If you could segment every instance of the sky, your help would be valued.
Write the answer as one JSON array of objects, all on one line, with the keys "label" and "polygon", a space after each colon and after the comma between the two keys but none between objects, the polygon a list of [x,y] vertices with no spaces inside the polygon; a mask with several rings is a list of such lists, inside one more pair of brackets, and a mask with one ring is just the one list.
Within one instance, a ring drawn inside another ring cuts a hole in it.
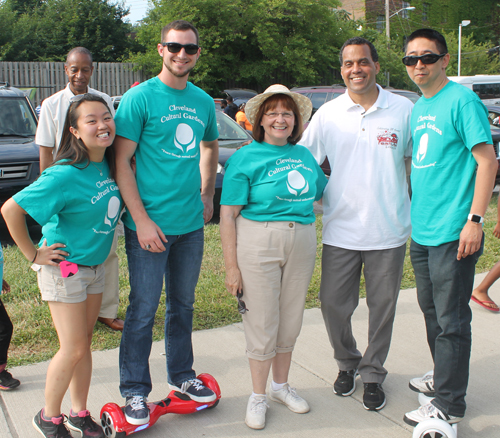
[{"label": "sky", "polygon": [[128,19],[131,23],[135,23],[145,17],[147,10],[148,4],[148,0],[125,0],[125,5],[130,8],[130,14],[124,19]]}]

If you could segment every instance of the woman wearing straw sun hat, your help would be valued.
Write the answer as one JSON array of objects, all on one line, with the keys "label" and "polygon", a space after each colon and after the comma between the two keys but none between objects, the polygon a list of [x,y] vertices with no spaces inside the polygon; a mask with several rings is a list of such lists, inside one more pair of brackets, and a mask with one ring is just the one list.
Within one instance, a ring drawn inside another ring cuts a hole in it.
[{"label": "woman wearing straw sun hat", "polygon": [[283,404],[295,413],[307,413],[310,407],[287,382],[292,352],[301,328],[305,299],[315,263],[316,247],[315,216],[313,210],[313,202],[320,199],[327,182],[326,178],[310,152],[298,144],[303,131],[303,123],[310,119],[312,104],[307,97],[291,92],[285,86],[277,84],[247,102],[245,112],[253,128],[254,141],[234,153],[226,164],[221,203],[220,225],[226,270],[226,286],[228,291],[239,298],[239,309],[242,314],[246,340],[246,353],[249,359],[253,390],[248,403],[245,422],[252,429],[264,428],[267,408],[266,386],[271,367],[273,378],[270,389],[270,399]]}]

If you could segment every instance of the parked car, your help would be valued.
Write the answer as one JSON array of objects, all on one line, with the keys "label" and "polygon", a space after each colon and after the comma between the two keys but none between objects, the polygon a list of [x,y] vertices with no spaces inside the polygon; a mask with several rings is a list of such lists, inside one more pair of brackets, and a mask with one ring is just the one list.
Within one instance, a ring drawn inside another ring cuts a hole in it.
[{"label": "parked car", "polygon": [[115,111],[116,111],[118,107],[122,96],[121,95],[119,96],[113,96],[111,97],[112,103],[114,107]]},{"label": "parked car", "polygon": [[310,99],[313,105],[312,115],[325,103],[345,93],[346,87],[342,85],[335,84],[330,86],[321,86],[299,87],[292,88],[291,91],[304,95]]},{"label": "parked car", "polygon": [[219,134],[218,143],[219,141],[219,155],[215,188],[214,205],[214,215],[218,215],[220,211],[220,202],[224,172],[225,174],[224,167],[229,158],[238,148],[252,140],[251,135],[231,118],[219,110],[216,113],[217,123]]},{"label": "parked car", "polygon": [[0,207],[9,198],[36,180],[40,173],[39,160],[39,148],[34,142],[37,125],[37,120],[34,109],[28,97],[20,90],[11,86],[6,82],[0,82]]},{"label": "parked car", "polygon": [[242,103],[246,103],[250,99],[258,94],[255,90],[240,88],[236,88],[232,89],[228,89],[224,90],[225,95],[230,95],[233,99],[233,103],[234,103],[239,107]]},{"label": "parked car", "polygon": [[496,159],[497,159],[498,167],[496,176],[495,180],[495,184],[500,184],[500,124],[499,120],[500,114],[500,105],[485,105],[488,111],[488,119],[490,123],[490,127]]},{"label": "parked car", "polygon": [[495,125],[500,127],[500,105],[486,105],[486,107],[488,111],[488,115],[489,121],[491,125]]},{"label": "parked car", "polygon": [[415,104],[421,96],[417,93],[412,91],[406,90],[394,89],[391,87],[386,87],[385,89],[395,94],[397,94],[405,97],[412,101]]}]

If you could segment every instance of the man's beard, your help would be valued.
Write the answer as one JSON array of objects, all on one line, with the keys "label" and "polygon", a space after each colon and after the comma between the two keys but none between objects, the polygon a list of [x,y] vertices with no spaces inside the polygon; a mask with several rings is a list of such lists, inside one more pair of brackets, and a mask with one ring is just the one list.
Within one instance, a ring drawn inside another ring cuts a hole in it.
[{"label": "man's beard", "polygon": [[164,60],[164,65],[170,73],[176,77],[182,78],[183,77],[187,76],[193,70],[194,66],[189,69],[188,70],[181,73],[174,71],[170,65],[168,65]]}]

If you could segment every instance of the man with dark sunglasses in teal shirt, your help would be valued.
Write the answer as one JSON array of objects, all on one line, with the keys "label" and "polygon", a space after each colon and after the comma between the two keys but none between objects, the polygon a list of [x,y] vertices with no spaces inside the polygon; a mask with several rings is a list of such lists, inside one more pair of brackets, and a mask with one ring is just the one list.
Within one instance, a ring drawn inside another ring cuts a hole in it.
[{"label": "man with dark sunglasses in teal shirt", "polygon": [[[150,421],[147,398],[152,388],[149,363],[152,341],[152,329],[162,290],[164,279],[166,298],[165,334],[165,350],[167,358],[168,381],[171,387],[198,402],[209,402],[216,399],[214,392],[197,379],[193,367],[193,353],[191,337],[195,289],[200,271],[203,252],[203,225],[212,218],[218,153],[218,132],[213,99],[187,80],[200,55],[197,30],[192,24],[178,19],[162,29],[162,40],[156,47],[164,63],[160,74],[130,90],[123,96],[115,119],[117,128],[116,151],[117,182],[127,207],[124,217],[126,247],[130,276],[130,300],[120,347],[120,392],[126,399],[124,414],[129,424],[142,425]],[[135,174],[130,164],[135,156]]]},{"label": "man with dark sunglasses in teal shirt", "polygon": [[404,421],[413,426],[427,419],[440,419],[452,424],[461,421],[465,413],[465,395],[468,383],[471,341],[471,311],[469,304],[473,288],[475,265],[482,252],[484,241],[482,227],[483,219],[492,191],[497,167],[486,109],[474,92],[449,80],[445,74],[450,58],[444,37],[438,32],[430,29],[420,29],[411,34],[406,45],[406,55],[403,59],[409,76],[424,94],[414,106],[411,119],[413,150],[411,178],[413,195],[411,208],[412,234],[410,253],[416,280],[418,301],[425,318],[427,338],[434,364],[433,373],[411,379],[409,385],[412,390],[434,397],[432,401],[416,410],[406,413]]}]

